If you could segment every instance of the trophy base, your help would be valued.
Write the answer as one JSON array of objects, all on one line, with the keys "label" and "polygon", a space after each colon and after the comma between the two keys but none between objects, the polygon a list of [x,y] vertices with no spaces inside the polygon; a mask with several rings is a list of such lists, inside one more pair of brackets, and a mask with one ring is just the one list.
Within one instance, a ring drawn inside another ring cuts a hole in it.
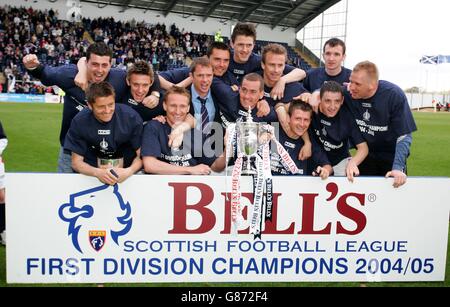
[{"label": "trophy base", "polygon": [[245,156],[244,159],[242,168],[241,175],[248,175],[248,176],[252,175],[256,175],[257,173],[255,165],[255,157],[251,156]]}]

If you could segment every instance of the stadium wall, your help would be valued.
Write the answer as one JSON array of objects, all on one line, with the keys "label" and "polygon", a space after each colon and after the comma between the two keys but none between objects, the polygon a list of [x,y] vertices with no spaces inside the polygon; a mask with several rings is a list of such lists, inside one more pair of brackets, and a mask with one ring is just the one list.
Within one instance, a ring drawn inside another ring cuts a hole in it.
[{"label": "stadium wall", "polygon": [[[129,21],[134,18],[137,22],[144,20],[149,23],[155,24],[160,23],[164,23],[168,26],[175,23],[179,29],[184,29],[192,31],[194,33],[205,33],[213,36],[215,32],[220,29],[223,36],[230,37],[231,33],[231,23],[229,20],[227,25],[220,23],[219,19],[209,18],[203,23],[201,16],[190,16],[184,19],[181,15],[172,13],[165,18],[162,14],[162,12],[149,10],[144,13],[144,9],[128,9],[124,12],[119,12],[122,8],[118,6],[107,5],[105,8],[100,8],[95,4],[81,2],[81,15],[86,18],[109,17],[113,17],[117,20],[125,21]],[[290,28],[283,31],[281,27],[277,27],[273,31],[269,25],[258,24],[257,29],[258,35],[257,39],[266,41],[283,42],[291,46],[295,46],[296,34],[294,28]],[[13,2],[13,6],[18,7],[31,7],[42,10],[49,9],[58,10],[60,19],[67,19],[66,14],[71,7],[66,6],[67,0],[58,0],[52,3],[47,0],[39,0],[35,3],[31,1],[21,0],[17,0]],[[5,0],[0,0],[0,6],[11,5],[11,1]]]}]

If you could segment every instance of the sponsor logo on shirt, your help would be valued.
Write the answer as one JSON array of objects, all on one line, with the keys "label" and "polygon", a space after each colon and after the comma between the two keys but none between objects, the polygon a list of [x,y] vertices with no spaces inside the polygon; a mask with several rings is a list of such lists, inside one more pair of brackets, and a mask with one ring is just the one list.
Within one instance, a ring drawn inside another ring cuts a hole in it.
[{"label": "sponsor logo on shirt", "polygon": [[291,143],[292,142],[285,141],[283,145],[286,147],[288,147],[292,149],[296,148],[295,147],[295,144]]},{"label": "sponsor logo on shirt", "polygon": [[367,109],[366,111],[363,115],[363,119],[366,121],[369,121],[371,117],[370,113],[369,113]]},{"label": "sponsor logo on shirt", "polygon": [[110,130],[98,130],[98,135],[109,135],[111,134]]},{"label": "sponsor logo on shirt", "polygon": [[100,147],[104,150],[107,150],[109,145],[104,138],[103,139],[100,143],[100,145],[99,143]]},{"label": "sponsor logo on shirt", "polygon": [[138,102],[137,102],[133,99],[131,97],[128,101],[129,104],[137,106],[138,104]]},{"label": "sponsor logo on shirt", "polygon": [[243,75],[245,74],[245,71],[243,70],[238,69],[234,69],[233,72],[234,74]]},{"label": "sponsor logo on shirt", "polygon": [[331,127],[331,123],[323,119],[321,119],[320,123],[321,121],[321,124]]}]

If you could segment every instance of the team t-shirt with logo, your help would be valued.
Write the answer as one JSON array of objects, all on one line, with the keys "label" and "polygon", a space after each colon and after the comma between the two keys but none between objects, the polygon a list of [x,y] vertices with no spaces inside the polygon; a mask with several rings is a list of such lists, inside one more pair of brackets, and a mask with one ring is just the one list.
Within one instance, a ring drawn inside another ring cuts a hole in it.
[{"label": "team t-shirt with logo", "polygon": [[[286,150],[296,165],[300,172],[298,175],[310,176],[317,166],[329,165],[330,163],[325,153],[322,148],[312,136],[310,135],[312,146],[312,155],[309,159],[302,161],[298,159],[299,153],[304,143],[301,137],[297,139],[292,139],[285,133],[283,129],[280,129],[279,134],[279,142]],[[271,153],[271,166],[272,174],[277,175],[292,175],[292,173],[284,167],[281,157],[276,151],[272,150]]]},{"label": "team t-shirt with logo", "polygon": [[141,147],[141,140],[143,123],[141,117],[134,110],[127,106],[122,104],[116,104],[114,114],[111,120],[106,123],[101,122],[96,119],[90,109],[85,109],[78,114],[73,120],[65,140],[64,148],[84,157],[84,161],[93,167],[97,167],[97,157],[101,157],[105,153],[113,154],[117,157],[123,156],[124,160],[124,167],[129,167],[136,156],[136,150]]},{"label": "team t-shirt with logo", "polygon": [[143,157],[148,156],[154,157],[161,161],[174,165],[186,167],[193,166],[204,163],[205,164],[210,165],[215,161],[216,156],[207,157],[203,151],[203,143],[202,132],[192,129],[185,134],[182,146],[176,149],[170,148],[168,144],[169,138],[172,128],[169,124],[165,123],[164,124],[154,120],[152,120],[145,125],[142,137],[142,141],[141,154]]},{"label": "team t-shirt with logo", "polygon": [[254,53],[251,54],[247,62],[243,63],[239,63],[235,62],[234,57],[234,51],[232,51],[229,65],[228,70],[229,71],[234,75],[239,84],[243,83],[242,82],[242,79],[246,74],[257,71],[261,70],[261,56],[258,55]]},{"label": "team t-shirt with logo", "polygon": [[311,93],[321,88],[323,84],[327,81],[334,81],[342,85],[345,83],[349,83],[350,76],[352,72],[350,69],[343,67],[341,71],[338,75],[334,76],[328,75],[324,67],[314,68],[308,71],[306,77],[303,81],[303,85],[305,89]]},{"label": "team t-shirt with logo", "polygon": [[349,148],[349,140],[353,143],[357,145],[364,142],[364,140],[356,124],[352,115],[346,106],[343,105],[335,117],[329,118],[319,111],[318,113],[313,115],[310,128],[317,139],[319,144],[321,144],[326,153],[328,158],[333,166],[339,163],[345,158],[350,157]]},{"label": "team t-shirt with logo", "polygon": [[369,155],[375,159],[388,160],[394,160],[397,139],[403,135],[409,134],[417,130],[417,128],[406,97],[403,91],[396,85],[386,81],[380,80],[378,89],[374,96],[368,99],[352,99],[349,92],[345,91],[345,102],[349,107],[364,138],[367,142],[369,147]]}]

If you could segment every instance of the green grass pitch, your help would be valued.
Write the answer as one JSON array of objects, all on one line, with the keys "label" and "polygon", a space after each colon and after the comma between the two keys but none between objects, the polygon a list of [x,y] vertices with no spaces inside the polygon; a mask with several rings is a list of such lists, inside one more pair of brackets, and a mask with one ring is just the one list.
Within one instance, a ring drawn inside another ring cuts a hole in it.
[{"label": "green grass pitch", "polygon": [[[8,146],[3,157],[5,161],[7,172],[56,172],[56,164],[59,148],[59,133],[61,121],[62,105],[54,104],[32,104],[0,103],[0,118],[9,140]],[[409,176],[439,176],[450,177],[450,112],[444,112],[434,113],[414,112],[414,116],[419,130],[413,134],[413,143],[410,157],[408,161],[408,170]],[[247,283],[195,284],[168,284],[167,286],[281,286],[369,286],[406,287],[427,286],[450,287],[450,249],[448,248],[447,256],[446,277],[444,282],[430,283],[296,283],[265,283],[251,284]],[[6,270],[5,247],[1,246],[0,251],[0,286],[6,286]],[[147,284],[144,286],[161,286],[161,284]]]}]

